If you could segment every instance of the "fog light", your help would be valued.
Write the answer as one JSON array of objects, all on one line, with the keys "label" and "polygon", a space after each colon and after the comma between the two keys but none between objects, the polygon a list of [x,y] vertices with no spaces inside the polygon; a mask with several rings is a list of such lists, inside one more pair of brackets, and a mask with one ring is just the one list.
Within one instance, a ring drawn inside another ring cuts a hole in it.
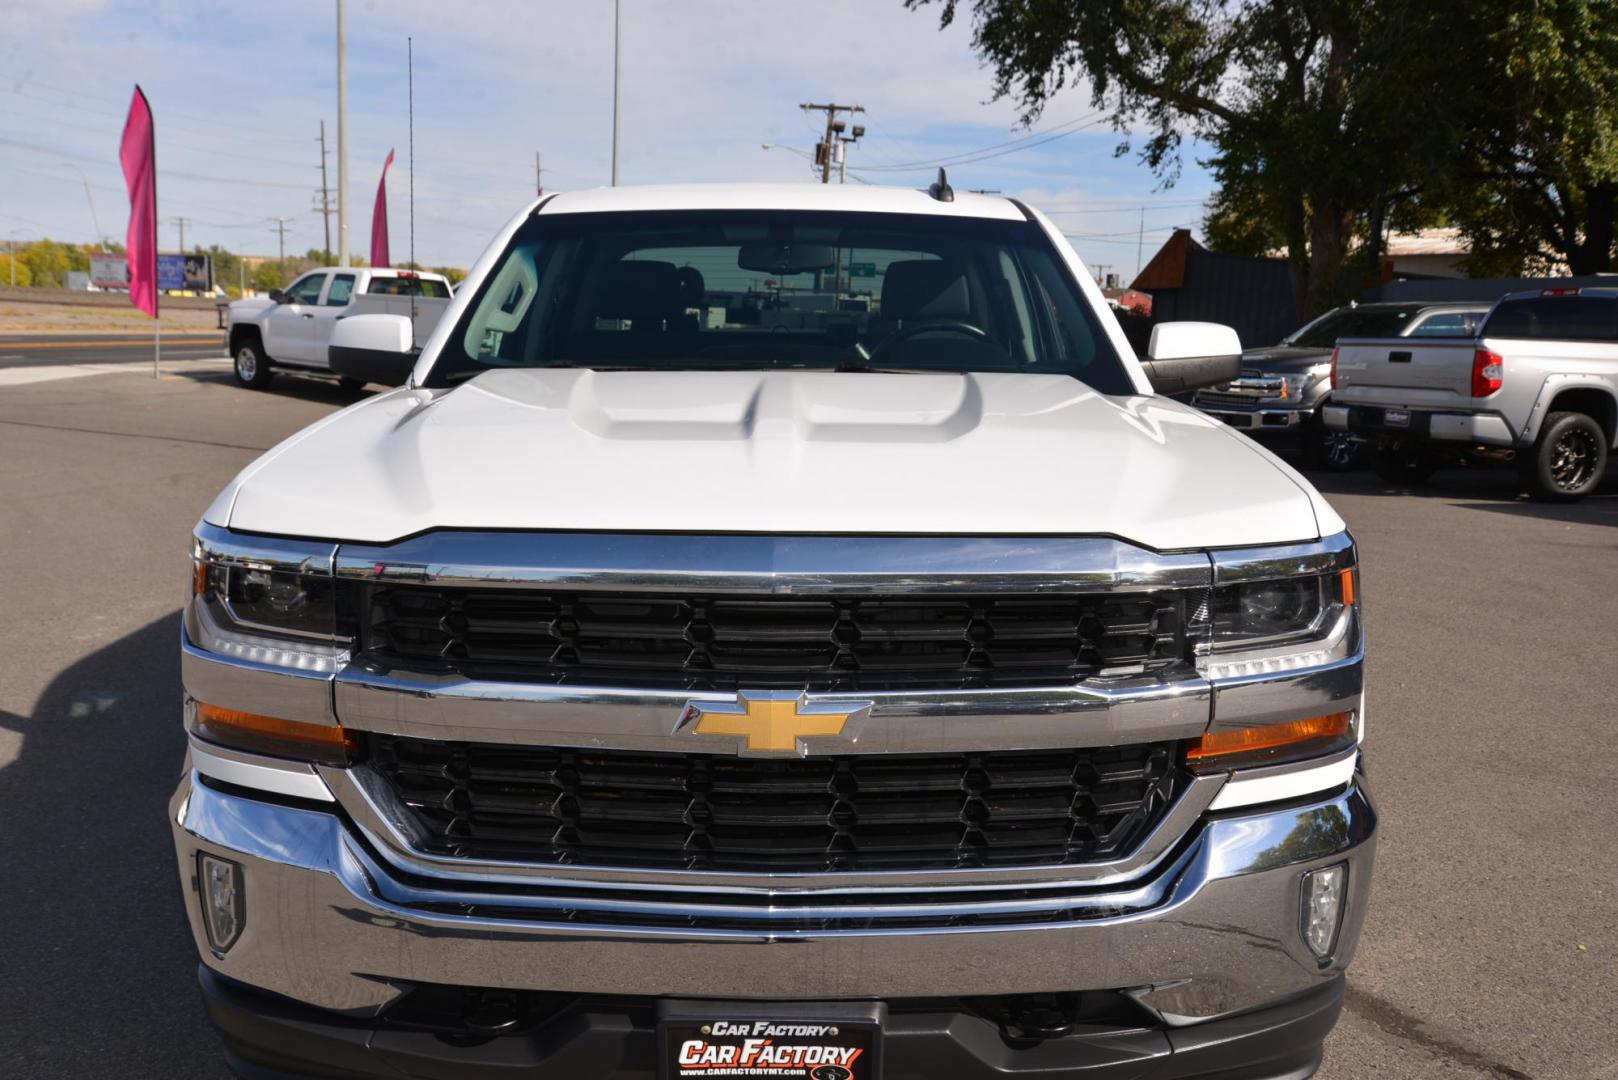
[{"label": "fog light", "polygon": [[218,952],[224,953],[235,943],[241,932],[244,923],[245,901],[241,870],[236,863],[204,853],[199,856],[199,871],[205,930],[211,946]]},{"label": "fog light", "polygon": [[1347,863],[1340,864],[1306,873],[1302,882],[1301,933],[1305,943],[1316,956],[1325,961],[1330,957],[1335,947],[1343,909],[1347,872]]}]

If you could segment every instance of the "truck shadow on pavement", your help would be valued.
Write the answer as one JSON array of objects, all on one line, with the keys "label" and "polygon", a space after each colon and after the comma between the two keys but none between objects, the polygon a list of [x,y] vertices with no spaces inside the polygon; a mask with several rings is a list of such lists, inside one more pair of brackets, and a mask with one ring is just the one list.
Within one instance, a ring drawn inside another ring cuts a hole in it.
[{"label": "truck shadow on pavement", "polygon": [[279,372],[265,391],[239,387],[230,371],[206,370],[194,370],[175,373],[181,377],[201,383],[225,386],[245,394],[266,394],[340,406],[350,405],[384,389],[373,385],[357,391],[343,388],[334,379]]},{"label": "truck shadow on pavement", "polygon": [[51,681],[30,717],[0,712],[0,726],[23,736],[18,758],[0,769],[0,998],[0,1075],[11,1077],[225,1077],[220,1050],[202,1011],[195,980],[195,950],[183,910],[165,806],[177,783],[185,742],[181,723],[177,611],[74,663]]},{"label": "truck shadow on pavement", "polygon": [[1345,473],[1305,472],[1305,476],[1329,499],[1333,495],[1408,497],[1449,500],[1458,508],[1575,524],[1618,526],[1618,466],[1608,473],[1595,493],[1576,503],[1554,503],[1532,500],[1518,490],[1514,472],[1508,468],[1444,468],[1419,485],[1395,485],[1382,480],[1369,471]]}]

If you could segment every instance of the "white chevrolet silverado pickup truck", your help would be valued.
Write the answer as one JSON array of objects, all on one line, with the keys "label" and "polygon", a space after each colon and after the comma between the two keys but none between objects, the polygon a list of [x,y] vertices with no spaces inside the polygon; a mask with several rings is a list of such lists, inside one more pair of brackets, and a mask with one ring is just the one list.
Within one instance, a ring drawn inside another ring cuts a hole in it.
[{"label": "white chevrolet silverado pickup truck", "polygon": [[1496,302],[1474,337],[1427,341],[1398,338],[1341,338],[1332,356],[1330,404],[1323,410],[1327,425],[1374,443],[1373,463],[1382,478],[1395,483],[1422,482],[1447,461],[1478,451],[1515,457],[1523,489],[1546,501],[1574,501],[1592,493],[1602,481],[1611,449],[1618,445],[1618,288],[1555,288],[1511,293]]},{"label": "white chevrolet silverado pickup truck", "polygon": [[[514,217],[479,260],[401,387],[359,402],[294,435],[243,470],[201,516],[180,645],[188,755],[169,813],[205,1004],[242,1076],[652,1078],[1301,1078],[1319,1065],[1367,909],[1378,822],[1360,770],[1364,643],[1356,549],[1337,513],[1297,473],[1229,427],[1163,395],[1234,377],[1241,347],[1228,327],[1164,323],[1137,360],[1086,269],[1048,218],[1012,199],[952,193],[943,178],[927,191],[784,186],[617,188],[549,196]],[[370,314],[339,323],[333,347],[398,356],[412,351],[402,317]]]},{"label": "white chevrolet silverado pickup truck", "polygon": [[328,349],[332,333],[341,320],[360,314],[397,314],[412,318],[411,339],[415,347],[422,346],[449,305],[452,290],[448,279],[436,273],[381,268],[341,267],[310,270],[283,290],[274,290],[265,297],[247,298],[230,303],[227,315],[227,340],[236,379],[242,385],[260,389],[269,385],[276,368],[335,374],[352,389],[370,381],[397,386],[409,372],[408,356],[396,355],[390,365],[361,365],[351,370],[334,363]]}]

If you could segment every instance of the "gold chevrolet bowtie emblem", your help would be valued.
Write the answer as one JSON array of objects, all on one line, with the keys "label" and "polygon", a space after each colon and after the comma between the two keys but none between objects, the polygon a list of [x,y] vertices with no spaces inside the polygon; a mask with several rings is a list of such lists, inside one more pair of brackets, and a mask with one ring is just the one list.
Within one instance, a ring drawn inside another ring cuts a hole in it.
[{"label": "gold chevrolet bowtie emblem", "polygon": [[850,720],[869,712],[872,703],[864,701],[809,702],[797,692],[745,692],[738,694],[735,702],[690,702],[686,708],[687,717],[695,716],[694,734],[745,736],[745,749],[750,752],[802,752],[798,741],[805,737],[842,735]]}]

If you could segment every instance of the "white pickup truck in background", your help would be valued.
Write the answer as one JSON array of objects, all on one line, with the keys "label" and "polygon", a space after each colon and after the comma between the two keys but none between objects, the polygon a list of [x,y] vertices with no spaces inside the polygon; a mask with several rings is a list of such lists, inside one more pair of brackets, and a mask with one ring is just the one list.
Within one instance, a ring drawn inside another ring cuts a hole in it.
[{"label": "white pickup truck in background", "polygon": [[[420,349],[450,303],[453,291],[448,279],[439,274],[386,268],[335,267],[310,270],[283,290],[272,291],[267,297],[238,300],[229,305],[227,327],[228,344],[238,383],[258,389],[267,386],[277,368],[337,374],[344,384],[356,388],[368,381],[387,380],[388,372],[334,370],[327,345],[338,320],[357,314],[398,314],[412,317],[415,349]],[[408,367],[399,368],[399,382],[408,374]]]},{"label": "white pickup truck in background", "polygon": [[1447,461],[1480,448],[1510,451],[1519,465],[1523,487],[1537,497],[1561,502],[1583,498],[1599,485],[1618,434],[1618,288],[1536,290],[1508,294],[1494,305],[1474,339],[1418,341],[1407,338],[1340,338],[1332,359],[1332,398],[1324,413],[1327,426],[1354,433],[1374,443],[1376,471],[1389,482],[1420,482]]}]

